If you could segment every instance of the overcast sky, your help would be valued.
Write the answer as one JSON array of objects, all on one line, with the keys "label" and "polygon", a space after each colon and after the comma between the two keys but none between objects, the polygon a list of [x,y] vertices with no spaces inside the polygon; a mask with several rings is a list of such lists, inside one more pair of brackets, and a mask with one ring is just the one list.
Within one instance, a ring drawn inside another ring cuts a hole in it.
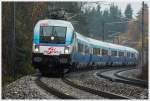
[{"label": "overcast sky", "polygon": [[133,2],[126,0],[128,1],[124,0],[126,1],[116,2],[104,1],[96,2],[92,3],[91,1],[88,5],[85,6],[88,7],[92,8],[99,4],[101,5],[101,10],[108,9],[109,9],[110,5],[110,4],[114,3],[115,6],[116,4],[119,8],[120,9],[121,9],[123,15],[127,5],[128,4],[130,3],[133,10],[133,17],[135,18],[137,14],[140,10],[142,6],[142,1],[140,2],[139,0],[138,2],[134,1],[135,2],[131,1]]}]

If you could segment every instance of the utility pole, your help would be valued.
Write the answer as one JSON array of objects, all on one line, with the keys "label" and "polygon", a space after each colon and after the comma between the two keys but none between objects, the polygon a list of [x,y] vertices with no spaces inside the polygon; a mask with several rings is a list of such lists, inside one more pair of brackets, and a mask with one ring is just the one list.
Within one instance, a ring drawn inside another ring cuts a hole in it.
[{"label": "utility pole", "polygon": [[113,43],[115,43],[115,40],[113,38]]},{"label": "utility pole", "polygon": [[12,23],[14,23],[13,26],[13,53],[12,53],[13,55],[12,59],[13,57],[13,73],[15,79],[16,66],[15,68],[15,56],[16,58],[15,53],[15,41],[16,37],[15,32],[16,34],[15,25],[15,21],[16,23],[15,19],[16,13],[16,7],[15,9],[16,5],[14,0],[13,7],[13,11],[14,9],[13,14],[14,12],[13,17],[14,22]]},{"label": "utility pole", "polygon": [[104,30],[105,26],[104,25],[104,21],[102,21],[102,41],[104,41],[104,32],[105,34]]},{"label": "utility pole", "polygon": [[117,41],[116,43],[119,44],[120,43],[120,39],[119,35],[113,37],[118,40]]},{"label": "utility pole", "polygon": [[120,44],[120,37],[118,35],[117,39],[118,37],[118,44]]},{"label": "utility pole", "polygon": [[141,67],[143,70],[144,60],[144,0],[142,3],[142,24],[141,28],[142,32],[142,47],[141,52],[142,50],[141,54],[142,52],[141,61],[141,66],[143,67]]}]

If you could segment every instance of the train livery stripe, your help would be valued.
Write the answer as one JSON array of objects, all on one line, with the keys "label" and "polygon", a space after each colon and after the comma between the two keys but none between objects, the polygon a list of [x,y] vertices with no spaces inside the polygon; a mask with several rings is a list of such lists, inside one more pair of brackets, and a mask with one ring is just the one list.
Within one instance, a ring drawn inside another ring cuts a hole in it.
[{"label": "train livery stripe", "polygon": [[38,46],[45,46],[58,47],[63,47],[65,46],[61,46],[59,45],[60,46],[55,45],[43,44],[35,44]]}]

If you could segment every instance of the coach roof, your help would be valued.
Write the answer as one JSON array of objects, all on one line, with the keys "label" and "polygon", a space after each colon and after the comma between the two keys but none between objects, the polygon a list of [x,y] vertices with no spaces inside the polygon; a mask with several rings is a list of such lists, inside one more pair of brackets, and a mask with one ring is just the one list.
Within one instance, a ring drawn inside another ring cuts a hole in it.
[{"label": "coach roof", "polygon": [[126,51],[138,53],[138,51],[134,49],[129,47],[116,44],[112,44],[112,43],[105,42],[98,40],[86,37],[85,37],[82,35],[78,33],[77,34],[78,39],[82,40],[88,44],[94,45],[95,47],[95,45],[99,47],[103,47],[109,49],[109,48],[122,51]]}]

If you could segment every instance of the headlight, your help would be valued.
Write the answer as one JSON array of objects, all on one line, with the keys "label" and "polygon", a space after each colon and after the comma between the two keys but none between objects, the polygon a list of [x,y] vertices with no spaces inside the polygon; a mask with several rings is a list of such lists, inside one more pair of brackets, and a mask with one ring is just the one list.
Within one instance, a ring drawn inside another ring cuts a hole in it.
[{"label": "headlight", "polygon": [[69,52],[69,48],[65,48],[65,54],[68,54]]},{"label": "headlight", "polygon": [[51,40],[54,40],[54,36],[51,36]]},{"label": "headlight", "polygon": [[35,45],[34,51],[37,52],[39,52],[39,46]]},{"label": "headlight", "polygon": [[38,52],[40,50],[37,48],[35,48],[35,52]]}]

